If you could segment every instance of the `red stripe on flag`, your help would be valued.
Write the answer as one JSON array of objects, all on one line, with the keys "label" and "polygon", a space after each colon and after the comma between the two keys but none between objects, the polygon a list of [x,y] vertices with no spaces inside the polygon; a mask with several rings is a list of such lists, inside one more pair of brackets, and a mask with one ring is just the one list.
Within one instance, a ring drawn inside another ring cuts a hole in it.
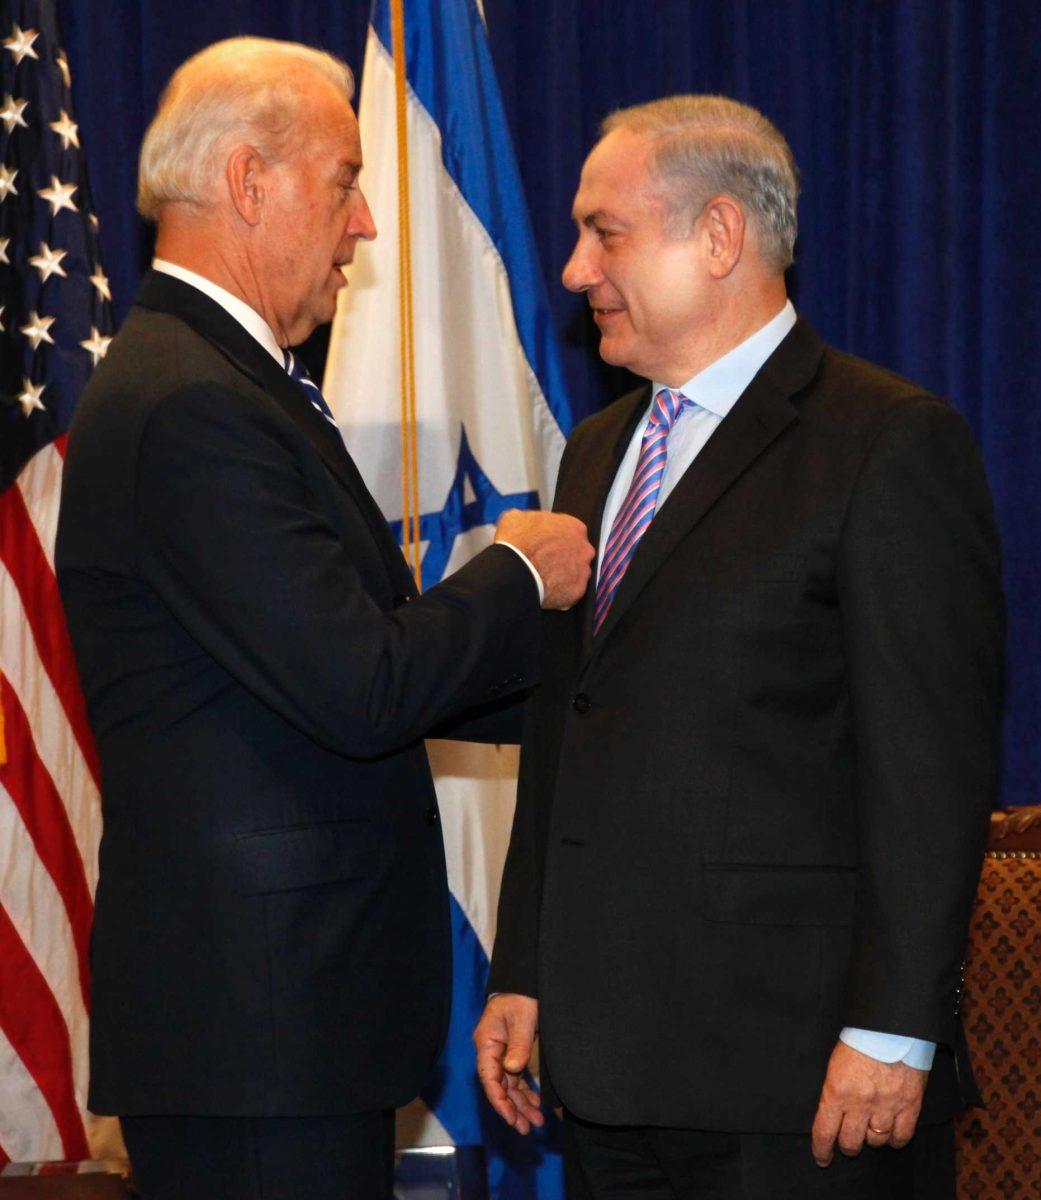
[{"label": "red stripe on flag", "polygon": [[0,1147],[0,1171],[11,1161],[10,1158],[1,1145]]},{"label": "red stripe on flag", "polygon": [[83,1160],[91,1155],[74,1093],[69,1033],[57,1003],[38,967],[28,952],[6,912],[0,907],[0,1026],[15,1052],[33,1078],[54,1116],[66,1159]]},{"label": "red stripe on flag", "polygon": [[69,918],[78,961],[79,979],[85,1007],[90,1011],[89,962],[89,939],[93,913],[93,904],[84,867],[62,797],[36,752],[27,718],[16,694],[5,677],[0,676],[0,705],[5,713],[8,754],[8,764],[0,768],[0,780],[9,792],[22,818],[42,863],[55,883]]},{"label": "red stripe on flag", "polygon": [[87,722],[86,711],[55,577],[45,556],[19,488],[12,486],[0,495],[0,561],[4,562],[18,590],[40,659],[60,700],[95,782],[100,783],[100,773],[95,744]]},{"label": "red stripe on flag", "polygon": [[63,433],[53,441],[52,445],[62,458],[63,460],[65,458],[68,435],[67,433]]}]

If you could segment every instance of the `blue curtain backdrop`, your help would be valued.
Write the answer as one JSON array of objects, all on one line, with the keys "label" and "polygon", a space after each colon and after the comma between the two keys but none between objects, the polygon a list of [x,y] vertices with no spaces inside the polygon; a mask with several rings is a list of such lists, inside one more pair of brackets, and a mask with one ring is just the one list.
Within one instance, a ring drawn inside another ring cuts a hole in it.
[{"label": "blue curtain backdrop", "polygon": [[[616,107],[679,91],[720,91],[758,106],[787,134],[802,170],[801,233],[791,284],[797,306],[832,343],[904,373],[952,400],[973,424],[984,451],[1003,536],[1010,634],[1003,798],[1007,803],[1041,803],[1041,411],[1033,357],[1041,344],[1041,4],[1029,0],[589,0],[484,0],[491,42],[563,349],[575,414],[592,412],[627,386],[625,374],[605,369],[595,355],[595,332],[583,302],[564,293],[557,280],[573,239],[568,212],[579,170],[603,114]],[[165,81],[178,62],[210,41],[242,32],[297,39],[326,47],[361,69],[369,0],[58,0],[117,319],[127,310],[150,251],[149,236],[132,209],[139,138]]]}]

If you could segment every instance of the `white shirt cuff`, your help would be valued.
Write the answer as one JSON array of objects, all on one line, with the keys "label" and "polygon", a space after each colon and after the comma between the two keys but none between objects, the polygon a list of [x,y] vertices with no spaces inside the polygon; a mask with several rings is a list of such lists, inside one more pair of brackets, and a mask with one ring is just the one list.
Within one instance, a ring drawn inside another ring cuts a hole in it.
[{"label": "white shirt cuff", "polygon": [[936,1047],[935,1043],[907,1036],[890,1034],[853,1027],[845,1027],[840,1034],[840,1040],[855,1050],[884,1063],[901,1062],[918,1070],[931,1070]]},{"label": "white shirt cuff", "polygon": [[506,541],[499,541],[494,544],[505,546],[511,549],[518,555],[528,568],[536,582],[538,588],[539,600],[540,606],[544,602],[545,590],[543,582],[539,573],[527,556],[514,545]]}]

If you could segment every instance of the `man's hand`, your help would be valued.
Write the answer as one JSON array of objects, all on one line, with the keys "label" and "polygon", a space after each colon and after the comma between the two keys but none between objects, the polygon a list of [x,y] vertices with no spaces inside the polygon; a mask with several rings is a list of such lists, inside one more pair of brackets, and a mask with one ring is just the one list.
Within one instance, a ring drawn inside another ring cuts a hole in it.
[{"label": "man's hand", "polygon": [[477,1053],[477,1071],[486,1095],[493,1108],[508,1124],[522,1134],[527,1134],[532,1126],[543,1126],[544,1118],[539,1106],[539,1097],[522,1076],[530,1060],[537,1032],[538,1004],[534,998],[518,994],[503,993],[490,999],[474,1032],[473,1039]]},{"label": "man's hand", "polygon": [[826,1167],[832,1160],[836,1140],[844,1155],[857,1155],[865,1143],[874,1147],[889,1145],[898,1148],[906,1145],[913,1135],[921,1107],[928,1073],[900,1063],[882,1063],[840,1042],[832,1053],[812,1131],[813,1155],[819,1166]]},{"label": "man's hand", "polygon": [[543,608],[565,610],[573,606],[584,594],[590,577],[590,564],[595,551],[587,539],[585,525],[570,515],[535,511],[509,510],[501,517],[496,530],[495,541],[510,543],[527,557],[540,575],[544,587]]}]

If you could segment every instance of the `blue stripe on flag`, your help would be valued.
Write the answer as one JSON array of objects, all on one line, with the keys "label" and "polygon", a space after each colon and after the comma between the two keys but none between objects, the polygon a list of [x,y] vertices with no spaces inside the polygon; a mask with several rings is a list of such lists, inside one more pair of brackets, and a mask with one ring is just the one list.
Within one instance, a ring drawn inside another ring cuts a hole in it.
[{"label": "blue stripe on flag", "polygon": [[[553,416],[565,437],[574,424],[524,196],[482,19],[474,0],[411,0],[406,9],[406,55],[408,83],[441,132],[444,166],[500,253],[507,275],[520,342]],[[388,0],[374,0],[371,25],[389,55],[392,46]]]},{"label": "blue stripe on flag", "polygon": [[456,1145],[483,1145],[487,1158],[489,1189],[495,1200],[529,1200],[562,1195],[559,1122],[551,1111],[546,1111],[546,1126],[523,1137],[508,1127],[482,1098],[475,1108],[473,1100],[477,1085],[471,1034],[483,1010],[489,963],[486,954],[455,896],[450,898],[454,964],[451,1020],[445,1047],[431,1085],[423,1091],[422,1099],[435,1112]]}]

